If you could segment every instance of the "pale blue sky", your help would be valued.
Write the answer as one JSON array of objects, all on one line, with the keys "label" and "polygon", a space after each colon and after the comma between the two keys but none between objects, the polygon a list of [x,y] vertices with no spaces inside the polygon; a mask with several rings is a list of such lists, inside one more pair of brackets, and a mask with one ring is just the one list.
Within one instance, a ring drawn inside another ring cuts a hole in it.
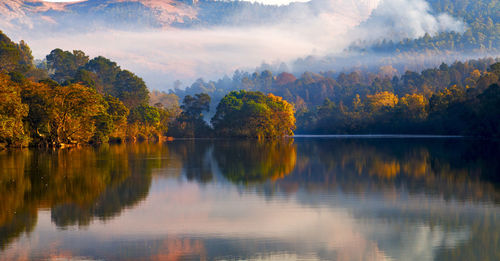
[{"label": "pale blue sky", "polygon": [[[306,2],[310,0],[249,0],[252,2],[258,2],[268,4],[279,4],[277,5],[287,4],[291,2]],[[82,0],[46,0],[44,1],[53,2],[67,2],[84,1]]]}]

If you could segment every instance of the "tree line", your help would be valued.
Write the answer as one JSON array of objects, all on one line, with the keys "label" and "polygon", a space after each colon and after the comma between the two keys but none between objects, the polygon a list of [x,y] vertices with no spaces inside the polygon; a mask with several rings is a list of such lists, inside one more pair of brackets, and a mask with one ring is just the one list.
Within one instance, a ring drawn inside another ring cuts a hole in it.
[{"label": "tree line", "polygon": [[117,140],[159,139],[165,135],[172,112],[160,106],[150,106],[149,101],[149,92],[143,80],[131,72],[120,68],[115,62],[101,56],[91,59],[83,52],[76,50],[72,52],[55,49],[41,62],[36,65],[28,45],[23,42],[17,44],[13,42],[4,34],[0,32],[0,115],[0,142],[3,146],[22,147],[30,145],[35,146],[62,146],[86,143],[100,143]]},{"label": "tree line", "polygon": [[[28,46],[25,42],[13,43],[5,34],[0,35],[0,145],[13,147],[34,146],[63,146],[77,144],[127,140],[159,140],[167,137],[233,137],[272,138],[292,135],[295,128],[297,133],[338,134],[399,133],[463,135],[499,137],[500,129],[499,95],[500,59],[489,58],[455,63],[424,70],[420,73],[408,71],[401,75],[392,66],[381,66],[378,72],[367,71],[304,73],[299,77],[285,72],[275,75],[269,70],[251,73],[236,71],[232,78],[226,77],[219,80],[206,82],[200,79],[184,90],[176,89],[168,93],[148,90],[143,80],[131,72],[123,69],[114,62],[102,56],[91,59],[82,51],[64,51],[56,48],[41,62],[35,63]],[[184,97],[181,107],[178,97]]]},{"label": "tree line", "polygon": [[337,73],[330,71],[317,73],[305,72],[299,77],[285,72],[275,75],[269,70],[251,73],[236,71],[232,78],[225,77],[216,81],[205,82],[201,78],[184,90],[176,89],[170,93],[180,96],[202,92],[210,94],[217,103],[230,90],[259,91],[265,93],[272,93],[282,97],[296,107],[297,133],[312,133],[321,134],[334,133],[343,134],[358,133],[362,134],[377,133],[403,133],[466,135],[493,137],[498,137],[500,133],[498,104],[499,100],[498,92],[500,59],[486,58],[461,62],[456,62],[450,65],[445,64],[419,72],[407,71],[401,75],[391,66],[381,66],[377,72],[357,71]]}]

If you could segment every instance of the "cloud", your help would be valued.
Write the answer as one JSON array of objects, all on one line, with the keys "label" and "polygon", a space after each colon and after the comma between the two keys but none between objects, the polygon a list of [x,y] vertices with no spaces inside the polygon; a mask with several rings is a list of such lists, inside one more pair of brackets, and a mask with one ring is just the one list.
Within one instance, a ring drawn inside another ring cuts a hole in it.
[{"label": "cloud", "polygon": [[378,7],[374,9],[370,17],[351,33],[351,39],[359,38],[361,40],[378,40],[385,39],[398,41],[407,38],[415,38],[424,36],[426,33],[433,35],[440,32],[449,31],[464,32],[465,26],[461,21],[456,19],[445,13],[437,14],[433,14],[430,5],[424,0],[383,0]]}]

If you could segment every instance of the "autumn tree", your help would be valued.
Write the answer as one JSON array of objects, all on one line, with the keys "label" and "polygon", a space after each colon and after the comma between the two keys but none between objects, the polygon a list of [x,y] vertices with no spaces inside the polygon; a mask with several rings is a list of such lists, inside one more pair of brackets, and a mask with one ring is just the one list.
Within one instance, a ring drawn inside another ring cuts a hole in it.
[{"label": "autumn tree", "polygon": [[118,99],[110,95],[105,95],[105,99],[107,107],[106,113],[111,117],[112,126],[112,130],[109,134],[110,138],[117,140],[121,140],[125,138],[127,125],[127,118],[129,114],[129,109]]},{"label": "autumn tree", "polygon": [[52,90],[51,95],[51,111],[49,116],[50,122],[50,140],[56,144],[61,144],[84,143],[89,141],[93,135],[95,130],[95,125],[93,124],[95,117],[105,110],[102,102],[102,98],[93,89],[77,84],[73,84],[69,86],[61,86]]},{"label": "autumn tree", "polygon": [[29,134],[25,131],[22,119],[28,115],[28,106],[22,103],[21,94],[21,89],[19,85],[11,81],[9,75],[0,74],[0,147],[3,142],[8,146],[13,146],[17,147],[22,146],[27,146],[29,141]]},{"label": "autumn tree", "polygon": [[242,90],[238,92],[236,91],[231,92],[224,97],[219,104],[215,115],[211,121],[217,134],[221,136],[229,136],[259,138],[277,138],[292,135],[295,128],[295,124],[294,109],[292,105],[281,98],[270,94],[267,96],[260,92],[249,92]]},{"label": "autumn tree", "polygon": [[366,104],[370,111],[374,112],[378,112],[380,111],[394,108],[398,103],[398,97],[393,93],[386,91],[382,92],[376,93],[375,94],[366,96],[367,100]]},{"label": "autumn tree", "polygon": [[403,118],[414,121],[422,121],[426,119],[428,115],[428,101],[423,95],[419,94],[407,94],[400,99],[397,105],[398,112],[400,113]]}]

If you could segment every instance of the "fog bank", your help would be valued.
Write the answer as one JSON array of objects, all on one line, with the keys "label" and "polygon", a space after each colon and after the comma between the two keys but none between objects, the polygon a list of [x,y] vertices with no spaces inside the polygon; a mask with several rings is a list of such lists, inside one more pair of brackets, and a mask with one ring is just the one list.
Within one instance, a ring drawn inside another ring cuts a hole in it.
[{"label": "fog bank", "polygon": [[[221,77],[225,74],[231,75],[234,70],[241,69],[252,70],[264,63],[279,64],[283,62],[292,70],[296,59],[312,55],[318,57],[340,54],[353,42],[360,41],[370,42],[385,39],[397,40],[420,37],[426,33],[433,34],[444,31],[462,31],[467,27],[461,21],[446,14],[434,14],[425,0],[314,0],[306,4],[293,4],[287,7],[286,15],[273,23],[262,25],[236,26],[232,25],[201,28],[171,28],[152,30],[148,29],[138,32],[105,29],[82,33],[46,32],[43,37],[30,35],[29,32],[7,32],[16,40],[24,39],[29,43],[36,58],[42,58],[55,48],[70,50],[77,49],[82,50],[92,57],[102,55],[118,62],[123,68],[128,69],[143,77],[150,88],[164,90],[171,88],[174,80],[181,80],[186,86],[198,78],[212,79]],[[310,65],[324,70],[334,66],[331,63]]]}]

